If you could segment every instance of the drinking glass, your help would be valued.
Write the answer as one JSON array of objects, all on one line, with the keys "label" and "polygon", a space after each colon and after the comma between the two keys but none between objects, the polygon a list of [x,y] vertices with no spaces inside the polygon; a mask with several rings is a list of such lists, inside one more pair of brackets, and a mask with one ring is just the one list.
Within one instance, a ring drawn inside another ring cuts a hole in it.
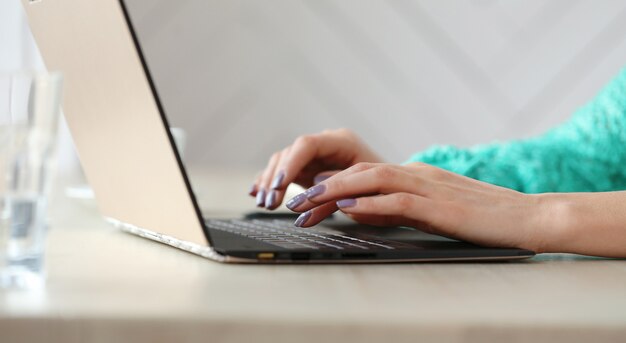
[{"label": "drinking glass", "polygon": [[46,209],[52,174],[51,170],[55,148],[61,97],[62,79],[60,73],[21,73],[15,74],[0,75],[0,288],[31,288],[43,285],[45,279],[44,275],[43,258],[47,225]]}]

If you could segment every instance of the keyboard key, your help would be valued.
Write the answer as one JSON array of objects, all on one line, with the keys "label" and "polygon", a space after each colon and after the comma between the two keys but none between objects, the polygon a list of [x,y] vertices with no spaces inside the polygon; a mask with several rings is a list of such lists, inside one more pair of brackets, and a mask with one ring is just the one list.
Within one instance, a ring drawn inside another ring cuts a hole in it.
[{"label": "keyboard key", "polygon": [[313,228],[303,229],[295,227],[291,222],[283,220],[235,220],[207,220],[206,224],[211,228],[220,230],[269,243],[285,248],[291,249],[302,248],[313,249],[328,248],[340,250],[347,249],[359,249],[366,250],[372,247],[390,249],[394,249],[399,243],[385,241],[378,239],[371,240],[333,233],[329,233]]}]

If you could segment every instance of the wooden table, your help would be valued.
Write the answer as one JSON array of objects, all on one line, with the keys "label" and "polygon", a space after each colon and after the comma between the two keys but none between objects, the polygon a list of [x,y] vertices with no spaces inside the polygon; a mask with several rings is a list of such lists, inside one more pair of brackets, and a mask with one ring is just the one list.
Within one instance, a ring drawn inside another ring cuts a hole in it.
[{"label": "wooden table", "polygon": [[[0,342],[40,341],[45,342],[325,342],[521,342],[626,342],[626,262],[560,254],[542,255],[523,262],[479,263],[439,263],[372,265],[229,265],[217,263],[118,231],[101,220],[92,201],[71,199],[56,196],[53,208],[53,225],[46,254],[48,277],[46,288],[39,291],[2,291],[0,306]],[[199,197],[217,212],[229,212],[222,201],[211,195],[228,190],[230,210],[252,209],[250,200],[232,190],[246,191],[249,174],[217,173],[220,177],[197,182]]]}]

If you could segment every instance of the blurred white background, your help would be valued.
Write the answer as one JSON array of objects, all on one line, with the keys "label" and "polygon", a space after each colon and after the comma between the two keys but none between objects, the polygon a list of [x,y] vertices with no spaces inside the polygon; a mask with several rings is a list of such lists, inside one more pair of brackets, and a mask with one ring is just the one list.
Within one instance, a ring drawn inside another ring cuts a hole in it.
[{"label": "blurred white background", "polygon": [[[0,0],[0,73],[11,73],[23,71],[45,71],[45,66],[39,53],[29,28],[19,0]],[[74,172],[80,168],[69,132],[64,120],[61,119],[58,143],[59,157],[58,169],[62,172],[69,173]]]},{"label": "blurred white background", "polygon": [[[626,64],[626,2],[622,0],[500,0],[447,1],[405,0],[277,0],[267,1],[223,0],[127,0],[171,123],[188,131],[186,162],[204,166],[261,168],[272,151],[282,148],[300,134],[335,127],[350,127],[359,133],[391,162],[401,162],[414,152],[435,144],[455,144],[464,146],[489,141],[519,138],[537,134],[569,117],[574,110],[588,100]],[[0,72],[41,66],[17,0],[1,0],[0,5]],[[65,143],[64,164],[71,165],[72,148]]]}]

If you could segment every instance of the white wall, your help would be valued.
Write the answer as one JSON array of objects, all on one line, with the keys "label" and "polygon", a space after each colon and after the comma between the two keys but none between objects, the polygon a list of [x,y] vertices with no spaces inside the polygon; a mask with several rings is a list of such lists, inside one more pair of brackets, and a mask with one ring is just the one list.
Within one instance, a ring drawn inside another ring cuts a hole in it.
[{"label": "white wall", "polygon": [[[278,149],[298,135],[331,127],[351,127],[360,133],[391,161],[402,161],[411,153],[437,143],[467,145],[499,139],[510,139],[536,134],[568,117],[574,109],[584,103],[626,63],[626,2],[619,0],[500,0],[447,1],[433,0],[280,0],[264,1],[242,0],[128,0],[167,111],[173,124],[189,130],[187,160],[193,164],[260,168],[272,151]],[[0,4],[0,70],[32,65],[34,60],[30,39],[18,20],[17,0],[3,0]]]},{"label": "white wall", "polygon": [[156,0],[128,0],[172,122],[190,130],[188,158],[195,163],[261,167],[271,151],[278,149],[298,135],[331,127],[351,127],[360,133],[391,161],[402,161],[413,152],[437,143],[465,145],[527,136],[539,133],[567,118],[575,108],[584,103],[626,63],[626,2],[619,0],[590,1],[560,0],[543,1],[507,0],[442,1],[438,0],[196,0],[178,1]]},{"label": "white wall", "polygon": [[0,6],[0,72],[6,72],[18,69],[27,64],[32,64],[32,58],[33,53],[27,43],[24,39],[25,35],[24,31],[23,18],[21,15],[18,1],[1,1]]}]

